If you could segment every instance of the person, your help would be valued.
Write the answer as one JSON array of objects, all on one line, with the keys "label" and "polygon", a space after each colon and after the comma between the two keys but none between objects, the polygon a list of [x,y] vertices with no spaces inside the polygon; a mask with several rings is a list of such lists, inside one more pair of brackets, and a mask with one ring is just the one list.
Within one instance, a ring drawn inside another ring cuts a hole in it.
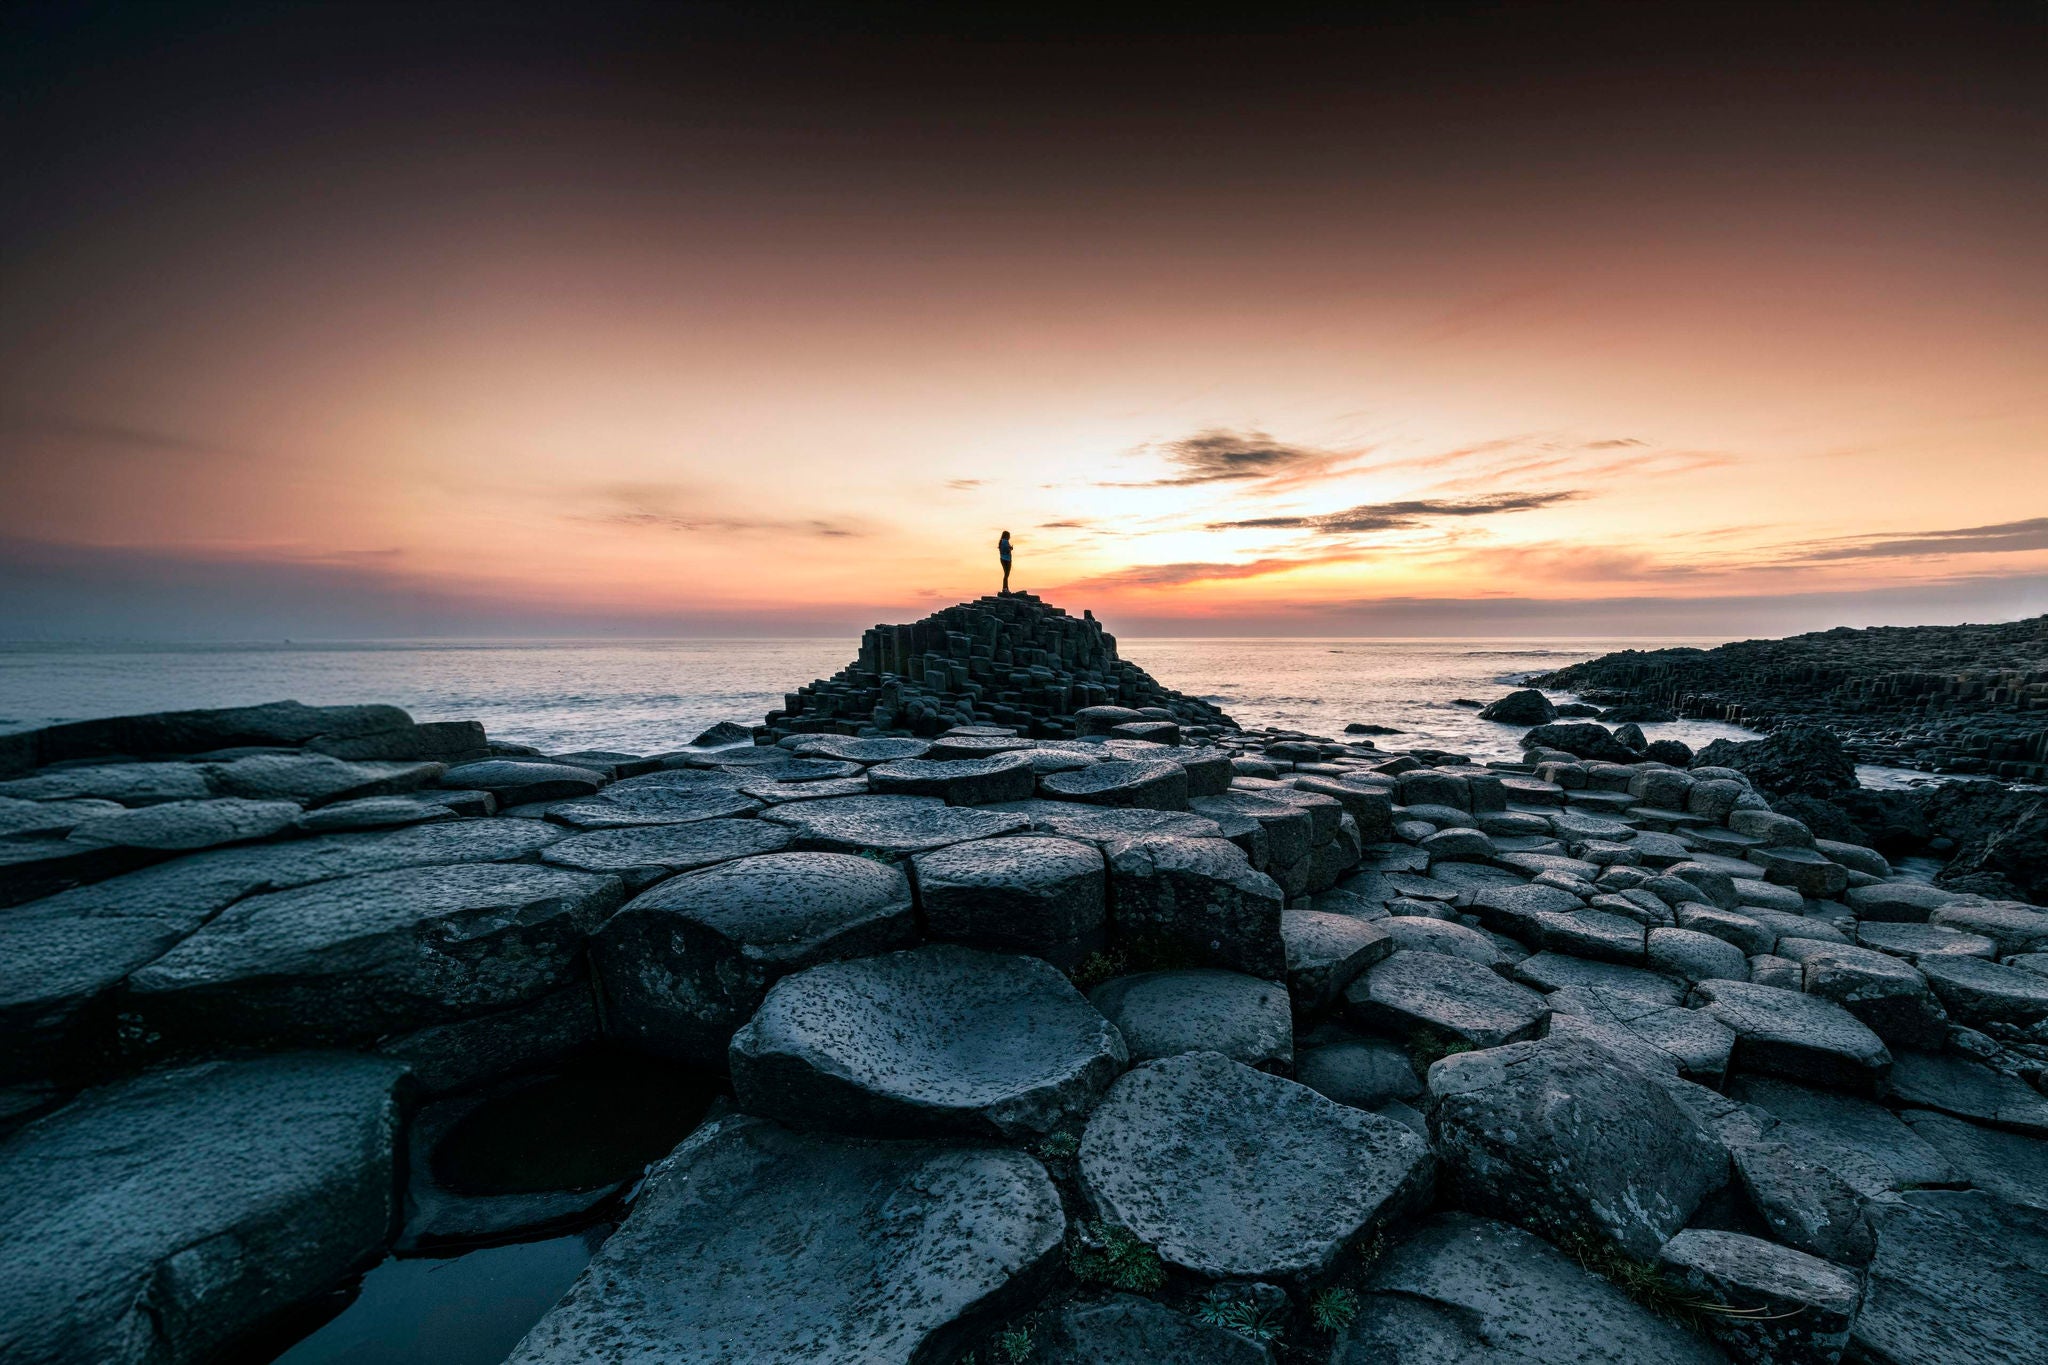
[{"label": "person", "polygon": [[997,548],[1002,569],[1002,593],[1007,594],[1009,590],[1009,581],[1012,564],[1012,544],[1009,531],[1005,530],[1001,533]]}]

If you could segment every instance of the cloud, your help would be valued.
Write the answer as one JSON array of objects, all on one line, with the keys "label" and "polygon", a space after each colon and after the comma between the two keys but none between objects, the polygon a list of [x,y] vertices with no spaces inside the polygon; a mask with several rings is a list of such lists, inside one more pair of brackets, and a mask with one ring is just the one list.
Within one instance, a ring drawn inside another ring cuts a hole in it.
[{"label": "cloud", "polygon": [[980,487],[986,481],[979,479],[960,478],[947,481],[946,486],[951,489],[958,490],[967,490]]},{"label": "cloud", "polygon": [[214,459],[257,460],[258,454],[172,432],[90,419],[16,412],[0,415],[0,445],[37,442],[89,447],[97,454],[119,458],[141,459],[169,455]]},{"label": "cloud", "polygon": [[569,521],[630,529],[702,534],[772,533],[831,538],[851,538],[867,535],[866,531],[850,523],[819,518],[769,518],[703,511],[677,505],[683,501],[681,489],[663,485],[620,485],[598,490],[600,503],[609,504],[591,512],[565,514]]},{"label": "cloud", "polygon": [[1568,490],[1542,493],[1501,493],[1462,501],[1440,500],[1413,500],[1363,505],[1327,515],[1275,516],[1207,523],[1208,530],[1257,529],[1308,529],[1326,533],[1353,533],[1422,527],[1429,519],[1471,517],[1537,509],[1582,496],[1578,491]]},{"label": "cloud", "polygon": [[1584,443],[1581,448],[1591,450],[1643,447],[1649,443],[1636,438],[1618,438],[1598,440]]},{"label": "cloud", "polygon": [[1356,562],[1368,558],[1364,552],[1348,550],[1317,555],[1266,558],[1246,563],[1190,562],[1132,566],[1062,585],[1062,589],[1090,589],[1105,590],[1168,587],[1204,582],[1242,580],[1276,575],[1328,563]]},{"label": "cloud", "polygon": [[1214,428],[1151,447],[1181,472],[1175,476],[1145,481],[1101,484],[1106,487],[1183,487],[1232,482],[1258,482],[1275,489],[1311,482],[1346,469],[1362,455],[1363,451],[1334,451],[1280,442],[1266,432]]},{"label": "cloud", "polygon": [[1077,520],[1058,520],[1038,524],[1037,529],[1092,529],[1091,523]]},{"label": "cloud", "polygon": [[2013,522],[1947,530],[1925,531],[1887,538],[1855,537],[1796,557],[1807,562],[1873,558],[1909,558],[1972,553],[2007,553],[2048,550],[2048,516]]}]

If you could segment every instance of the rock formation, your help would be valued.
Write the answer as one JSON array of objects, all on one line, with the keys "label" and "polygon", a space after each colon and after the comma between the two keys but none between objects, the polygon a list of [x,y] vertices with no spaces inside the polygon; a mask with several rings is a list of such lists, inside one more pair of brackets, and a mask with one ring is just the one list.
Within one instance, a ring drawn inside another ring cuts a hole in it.
[{"label": "rock formation", "polygon": [[469,1225],[502,1237],[570,1213],[620,1220],[585,1273],[512,1353],[512,1361],[800,1362],[1235,1361],[1977,1362],[2048,1357],[2048,913],[2009,898],[1929,885],[1773,806],[1764,766],[1661,763],[1584,718],[1542,724],[1520,763],[1237,728],[1117,662],[1096,625],[1008,596],[869,636],[860,665],[799,695],[758,734],[727,726],[677,753],[548,755],[370,708],[267,707],[97,722],[12,739],[20,771],[0,788],[0,1355],[12,1362],[201,1362],[333,1290],[390,1247],[404,1255],[462,1223],[438,1172],[453,1119],[534,1069],[649,1057],[732,1097],[638,1180],[494,1204]]}]

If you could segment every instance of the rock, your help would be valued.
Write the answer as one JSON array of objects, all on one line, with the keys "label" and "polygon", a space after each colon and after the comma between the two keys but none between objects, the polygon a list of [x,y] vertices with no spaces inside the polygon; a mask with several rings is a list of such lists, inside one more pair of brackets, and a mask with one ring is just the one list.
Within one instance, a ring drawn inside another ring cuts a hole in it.
[{"label": "rock", "polygon": [[211,786],[220,795],[250,799],[290,801],[306,807],[342,800],[413,792],[443,775],[445,767],[437,763],[350,763],[323,754],[256,754],[229,762],[203,765]]},{"label": "rock", "polygon": [[1862,1291],[1856,1274],[1806,1253],[1731,1231],[1686,1230],[1673,1237],[1659,1252],[1659,1266],[1686,1294],[1736,1311],[1702,1315],[1706,1330],[1738,1359],[1781,1362],[1785,1365],[1831,1365],[1840,1359]]},{"label": "rock", "polygon": [[266,838],[291,826],[302,810],[295,802],[222,798],[205,800],[168,802],[86,820],[73,829],[67,841],[90,847],[190,851]]},{"label": "rock", "polygon": [[1347,1012],[1363,1027],[1385,1029],[1404,1036],[1419,1035],[1440,1043],[1461,1043],[1486,1049],[1537,1035],[1550,1012],[1542,996],[1470,961],[1433,952],[1397,951],[1373,968],[1346,991]]},{"label": "rock", "polygon": [[310,834],[360,831],[393,828],[455,818],[458,812],[448,804],[415,796],[389,795],[341,801],[300,815],[292,822],[295,830]]},{"label": "rock", "polygon": [[1707,979],[1749,980],[1748,958],[1741,949],[1716,937],[1689,929],[1673,928],[1649,929],[1647,940],[1647,961],[1651,969],[1694,982]]},{"label": "rock", "polygon": [[1859,945],[1888,953],[1917,964],[1924,957],[1958,955],[1989,959],[1997,956],[1998,944],[1988,937],[1930,924],[1870,921],[1857,924],[1857,940]]},{"label": "rock", "polygon": [[483,726],[474,720],[424,723],[359,734],[325,734],[308,741],[305,750],[348,761],[431,762],[458,764],[487,758],[491,752]]},{"label": "rock", "polygon": [[598,830],[564,839],[543,850],[542,859],[546,864],[619,877],[629,892],[638,892],[653,883],[680,873],[740,858],[779,852],[790,844],[794,835],[787,827],[766,821],[747,819],[714,819],[691,823]]},{"label": "rock", "polygon": [[562,1063],[573,1054],[603,1041],[594,991],[588,981],[579,980],[538,1000],[447,1024],[434,1025],[378,1040],[376,1053],[408,1065],[419,1092],[429,1097],[473,1089],[533,1069]]},{"label": "rock", "polygon": [[1969,1025],[2002,1024],[2023,1028],[2048,1018],[2048,977],[1967,955],[1929,955],[1919,963],[1928,985],[1951,1015]]},{"label": "rock", "polygon": [[1440,830],[1421,841],[1421,846],[1433,861],[1452,860],[1480,860],[1490,858],[1496,853],[1492,839],[1478,830],[1466,828],[1449,828]]},{"label": "rock", "polygon": [[1394,951],[1394,943],[1384,930],[1352,916],[1308,910],[1285,910],[1282,915],[1281,930],[1286,953],[1288,987],[1297,1013],[1307,1017],[1334,1007],[1355,977]]},{"label": "rock", "polygon": [[746,726],[727,721],[717,723],[697,735],[691,742],[693,748],[712,748],[752,744],[754,739],[752,730]]},{"label": "rock", "polygon": [[347,878],[240,900],[128,981],[133,1006],[155,1030],[176,1038],[238,1044],[367,1041],[381,1034],[445,1022],[539,998],[581,974],[584,942],[625,898],[618,879],[526,864],[485,864],[406,869]]},{"label": "rock", "polygon": [[798,849],[856,854],[870,852],[903,858],[953,844],[1018,832],[1030,827],[1024,815],[994,810],[950,807],[933,797],[873,795],[791,803],[769,809],[762,817],[789,825],[795,832]]},{"label": "rock", "polygon": [[1193,813],[1089,806],[1065,801],[1035,799],[1024,801],[1001,803],[988,809],[1023,815],[1035,831],[1101,844],[1116,840],[1156,837],[1221,838],[1223,833],[1214,820]]},{"label": "rock", "polygon": [[1339,1339],[1331,1365],[1588,1365],[1725,1365],[1725,1357],[1685,1329],[1636,1305],[1609,1281],[1582,1267],[1574,1258],[1514,1225],[1457,1212],[1434,1215],[1415,1236],[1393,1249],[1371,1274],[1359,1316]]},{"label": "rock", "polygon": [[1286,993],[1273,983],[1231,971],[1196,969],[1145,973],[1113,979],[1090,992],[1090,1001],[1122,1034],[1134,1063],[1193,1052],[1215,1052],[1248,1065],[1290,1067],[1293,1060],[1293,1034]]},{"label": "rock", "polygon": [[1505,884],[1481,888],[1473,897],[1472,912],[1490,930],[1531,941],[1539,936],[1541,914],[1567,914],[1583,908],[1584,903],[1576,894],[1551,886]]},{"label": "rock", "polygon": [[32,776],[0,783],[0,797],[36,801],[91,799],[111,801],[126,807],[143,806],[174,801],[202,800],[215,795],[201,766],[183,763],[121,763],[45,770]]},{"label": "rock", "polygon": [[1846,870],[1809,849],[1786,846],[1751,848],[1745,854],[1747,860],[1763,868],[1768,879],[1774,883],[1791,887],[1807,897],[1817,899],[1836,899],[1848,888]]},{"label": "rock", "polygon": [[1124,1040],[1057,970],[1037,958],[989,953],[952,944],[933,944],[871,958],[823,964],[783,978],[770,988],[754,1018],[733,1036],[729,1056],[735,1093],[746,1111],[794,1125],[899,1136],[942,1132],[1003,1139],[1045,1133],[1087,1108],[1127,1064]]},{"label": "rock", "polygon": [[931,741],[911,738],[854,738],[837,735],[807,735],[793,738],[786,747],[795,755],[868,764],[925,757],[931,747]]},{"label": "rock", "polygon": [[1858,786],[1854,763],[1832,731],[1816,726],[1790,726],[1755,741],[1715,740],[1695,755],[1692,767],[1721,767],[1741,772],[1760,791],[1771,797],[1801,795],[1823,800]]},{"label": "rock", "polygon": [[1544,949],[1607,962],[1637,964],[1645,960],[1645,929],[1640,920],[1595,909],[1582,909],[1563,914],[1546,913],[1537,916],[1536,928],[1538,940]]},{"label": "rock", "polygon": [[408,867],[508,861],[526,858],[564,837],[566,830],[540,821],[505,817],[436,822],[387,832],[337,835],[229,850],[200,856],[232,861],[257,879],[253,884],[282,890],[341,877]]},{"label": "rock", "polygon": [[1926,922],[1936,910],[1962,898],[1955,893],[1920,882],[1894,881],[1851,888],[1842,897],[1862,920],[1891,922]]},{"label": "rock", "polygon": [[1050,774],[1038,779],[1038,790],[1047,798],[1095,805],[1177,811],[1187,810],[1190,791],[1187,771],[1182,765],[1164,760],[1114,760],[1075,770]]},{"label": "rock", "polygon": [[1547,723],[1531,730],[1522,739],[1524,749],[1539,748],[1555,749],[1579,758],[1626,764],[1635,762],[1640,756],[1617,741],[1605,726],[1586,721]]},{"label": "rock", "polygon": [[1537,1231],[1559,1238],[1589,1226],[1639,1259],[1650,1257],[1728,1177],[1728,1158],[1720,1142],[1652,1080],[1586,1043],[1545,1040],[1448,1056],[1429,1068],[1429,1129],[1451,1196],[1465,1207],[1501,1211]]},{"label": "rock", "polygon": [[1930,1143],[1971,1184],[2009,1203],[2048,1212],[2048,1141],[1982,1127],[1948,1115],[1922,1110],[1906,1110],[1902,1117],[1917,1135]]},{"label": "rock", "polygon": [[1066,1227],[1057,1192],[1038,1163],[1019,1151],[877,1142],[804,1134],[743,1117],[721,1120],[701,1129],[656,1167],[627,1217],[564,1297],[515,1349],[507,1365],[580,1365],[634,1361],[905,1361],[943,1358],[963,1336],[1025,1302],[1049,1269]]},{"label": "rock", "polygon": [[1515,961],[1495,940],[1484,933],[1455,922],[1412,916],[1395,916],[1374,922],[1392,941],[1395,951],[1433,952],[1461,958],[1498,971]]},{"label": "rock", "polygon": [[2048,1359],[2048,1244],[2038,1216],[2013,1208],[1981,1192],[1915,1191],[1894,1202],[1871,1207],[1878,1247],[1869,1269],[1862,1306],[1851,1329],[1853,1358],[1879,1365],[1975,1365]]},{"label": "rock", "polygon": [[596,798],[559,802],[544,807],[547,819],[582,831],[683,824],[749,815],[761,810],[761,801],[734,787],[688,789],[668,787],[631,788],[622,783]]},{"label": "rock", "polygon": [[607,781],[601,773],[553,763],[496,759],[452,767],[442,777],[446,786],[489,791],[505,806],[572,799],[596,794]]},{"label": "rock", "polygon": [[230,852],[181,859],[32,902],[0,915],[0,1025],[10,1042],[0,1053],[0,1080],[23,1079],[76,1068],[96,1059],[78,1054],[109,1048],[111,1040],[96,1035],[109,1020],[90,1018],[88,1008],[104,998],[131,972],[155,960],[233,901],[262,885],[264,879]]},{"label": "rock", "polygon": [[101,880],[159,861],[162,856],[154,851],[127,847],[104,847],[51,839],[27,839],[15,841],[0,841],[0,907],[12,906],[52,895],[79,884]]},{"label": "rock", "polygon": [[1508,724],[1526,726],[1545,726],[1557,718],[1558,710],[1543,693],[1535,689],[1520,689],[1500,698],[1479,711],[1478,718]]},{"label": "rock", "polygon": [[[1870,1198],[1887,1190],[1953,1183],[1959,1178],[1950,1163],[1889,1110],[1869,1100],[1800,1086],[1768,1076],[1739,1077],[1730,1084],[1731,1095],[1762,1108],[1795,1132],[1782,1138],[1829,1168],[1845,1175],[1861,1194]],[[1841,1153],[1859,1158],[1849,1170],[1842,1171]]]},{"label": "rock", "polygon": [[1891,1068],[1892,1057],[1876,1034],[1837,1003],[1798,993],[1744,982],[1708,980],[1694,986],[1694,998],[1737,1036],[1731,1064],[1735,1070],[1773,1074],[1836,1089],[1875,1094]]},{"label": "rock", "polygon": [[1843,1177],[1774,1135],[1774,1140],[1732,1143],[1729,1148],[1745,1194],[1777,1239],[1801,1251],[1841,1265],[1866,1265],[1874,1251],[1874,1236],[1865,1217],[1859,1192]]},{"label": "rock", "polygon": [[942,761],[907,759],[880,764],[867,770],[868,787],[875,793],[935,796],[956,807],[1030,798],[1038,780],[1030,759],[1019,755],[1005,754],[991,757]]},{"label": "rock", "polygon": [[1103,947],[1106,906],[1106,876],[1103,855],[1092,845],[1069,839],[1016,836],[957,844],[917,856],[914,863],[925,924],[932,936],[983,947],[1030,953],[1064,967]]},{"label": "rock", "polygon": [[1701,903],[1689,903],[1681,900],[1676,902],[1675,914],[1679,927],[1718,938],[1731,944],[1746,955],[1753,956],[1771,952],[1780,940],[1779,934],[1755,917],[1720,909]]},{"label": "rock", "polygon": [[1870,949],[1812,939],[1785,938],[1779,942],[1778,954],[1802,964],[1802,989],[1809,995],[1839,1003],[1885,1041],[1906,1048],[1940,1046],[1946,1036],[1946,1019],[1921,973],[1908,963]]},{"label": "rock", "polygon": [[1424,1141],[1395,1121],[1334,1103],[1308,1088],[1206,1052],[1148,1062],[1117,1080],[1090,1119],[1081,1140],[1079,1164],[1081,1187],[1096,1213],[1153,1247],[1168,1265],[1200,1277],[1316,1283],[1340,1255],[1381,1227],[1427,1205],[1433,1164]]},{"label": "rock", "polygon": [[2010,902],[1979,903],[1952,902],[1933,911],[1929,918],[1934,924],[1991,938],[1997,944],[2000,955],[2029,953],[2048,950],[2048,913]]},{"label": "rock", "polygon": [[917,939],[910,884],[902,870],[870,859],[835,853],[781,852],[731,861],[665,881],[639,895],[609,920],[591,943],[591,959],[604,997],[607,1032],[624,1044],[706,1066],[723,1066],[731,1036],[755,1013],[770,985],[786,974],[834,960],[863,957],[909,946]]},{"label": "rock", "polygon": [[814,800],[871,794],[869,784],[865,776],[807,781],[786,781],[770,778],[744,781],[738,790],[743,795],[757,801],[771,805],[793,801]]},{"label": "rock", "polygon": [[1549,1034],[1593,1032],[1597,1041],[1610,1045],[1616,1031],[1627,1036],[1622,1046],[1633,1054],[1637,1043],[1652,1050],[1658,1069],[1676,1069],[1689,1078],[1718,1085],[1725,1073],[1734,1042],[1733,1033],[1703,1011],[1668,1005],[1599,986],[1570,986],[1555,991],[1546,998],[1552,1010]]},{"label": "rock", "polygon": [[1693,762],[1695,755],[1690,746],[1679,740],[1671,738],[1661,738],[1647,742],[1643,752],[1644,758],[1649,761],[1666,764],[1676,768],[1685,768]]},{"label": "rock", "polygon": [[0,839],[10,840],[28,838],[60,838],[82,822],[96,817],[120,813],[124,808],[112,801],[89,799],[62,801],[38,801],[0,798]]},{"label": "rock", "polygon": [[200,1362],[214,1359],[244,1333],[328,1290],[381,1252],[398,1216],[393,1148],[401,1116],[395,1091],[404,1069],[390,1062],[354,1056],[300,1054],[155,1072],[85,1093],[68,1106],[28,1125],[0,1147],[0,1355],[21,1365],[69,1365],[73,1362]]},{"label": "rock", "polygon": [[1422,1093],[1422,1086],[1405,1048],[1389,1040],[1359,1036],[1340,1030],[1326,1041],[1319,1041],[1328,1030],[1318,1030],[1317,1041],[1303,1040],[1295,1055],[1295,1079],[1338,1103],[1375,1111],[1389,1102],[1414,1100]]},{"label": "rock", "polygon": [[1891,1078],[1891,1096],[1901,1104],[1926,1108],[2030,1135],[2048,1136],[2048,1100],[2024,1082],[1956,1056],[1909,1052],[1899,1054]]},{"label": "rock", "polygon": [[1273,1355],[1265,1344],[1142,1298],[1120,1294],[1098,1303],[1069,1303],[1052,1318],[1041,1346],[1028,1358],[1036,1365],[1153,1365],[1165,1359],[1179,1365],[1272,1365]]},{"label": "rock", "polygon": [[1282,891],[1272,879],[1251,869],[1240,849],[1222,839],[1146,838],[1113,840],[1104,845],[1110,879],[1112,938],[1128,947],[1153,949],[1272,979],[1282,979],[1287,968],[1281,929]]},{"label": "rock", "polygon": [[1234,816],[1247,817],[1255,821],[1265,835],[1268,858],[1272,864],[1283,867],[1295,865],[1308,856],[1314,843],[1312,817],[1307,809],[1284,801],[1269,799],[1252,793],[1231,792],[1224,795],[1192,798],[1188,804],[1192,813],[1219,820]]},{"label": "rock", "polygon": [[1548,951],[1529,956],[1514,966],[1513,977],[1546,993],[1573,987],[1592,988],[1659,1006],[1676,1006],[1684,999],[1686,984],[1671,977],[1639,967],[1584,959]]}]

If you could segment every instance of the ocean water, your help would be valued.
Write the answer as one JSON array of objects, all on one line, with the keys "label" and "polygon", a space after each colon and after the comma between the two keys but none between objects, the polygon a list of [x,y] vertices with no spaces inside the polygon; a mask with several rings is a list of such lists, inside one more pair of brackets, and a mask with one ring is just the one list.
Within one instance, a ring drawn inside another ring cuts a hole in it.
[{"label": "ocean water", "polygon": [[[590,748],[652,753],[678,748],[718,720],[758,723],[788,690],[836,671],[852,659],[855,641],[837,638],[766,640],[524,641],[398,641],[324,644],[0,646],[0,731],[141,711],[241,705],[290,698],[313,704],[384,702],[404,707],[420,720],[479,719],[492,737],[561,752]],[[1480,760],[1517,757],[1522,728],[1483,722],[1456,700],[1491,701],[1525,676],[1619,649],[1719,643],[1694,639],[1257,639],[1119,638],[1119,652],[1169,687],[1213,700],[1245,724],[1273,725],[1337,737],[1351,721],[1393,726],[1401,733],[1376,740],[1383,747],[1425,746],[1466,753]],[[1675,737],[1697,747],[1716,737],[1750,737],[1734,725],[1686,721],[1643,727],[1652,738]]]}]

